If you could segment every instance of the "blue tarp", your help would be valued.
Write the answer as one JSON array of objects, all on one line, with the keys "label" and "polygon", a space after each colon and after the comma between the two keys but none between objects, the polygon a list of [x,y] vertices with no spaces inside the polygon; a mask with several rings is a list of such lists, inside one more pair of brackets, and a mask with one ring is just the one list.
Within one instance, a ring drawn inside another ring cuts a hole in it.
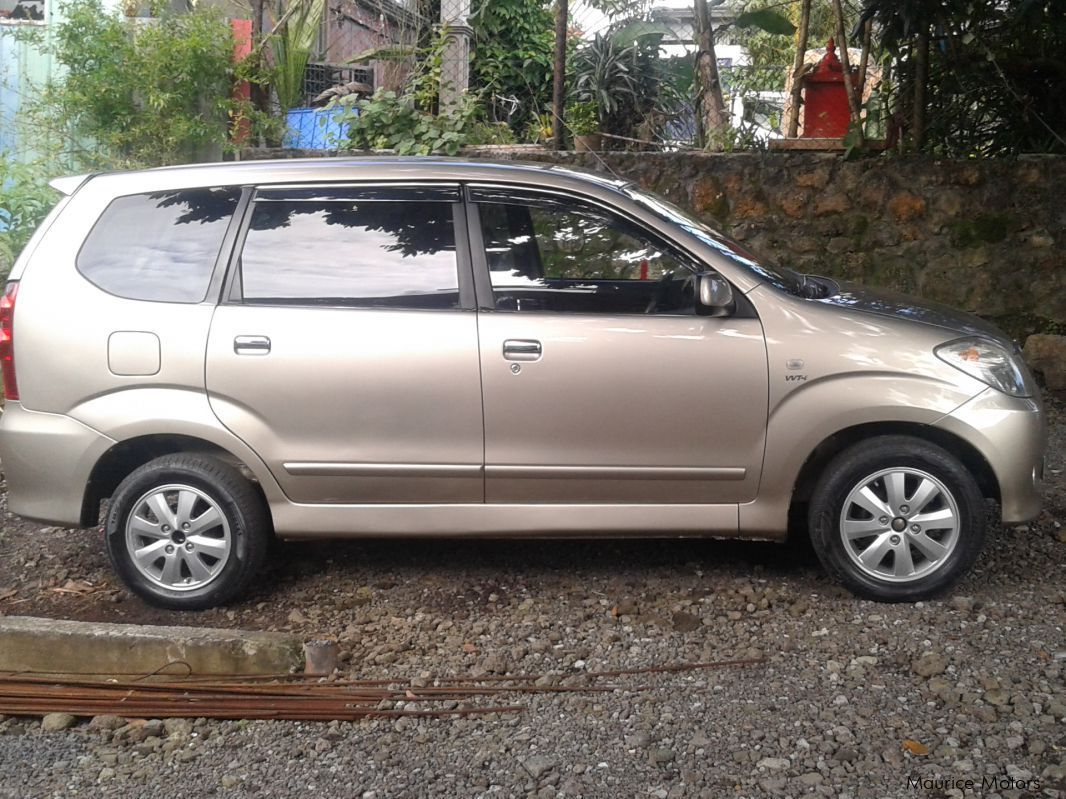
[{"label": "blue tarp", "polygon": [[339,123],[334,119],[342,112],[338,109],[322,109],[304,108],[287,111],[287,128],[283,141],[283,147],[290,149],[308,149],[331,150],[337,149],[348,138],[348,124]]}]

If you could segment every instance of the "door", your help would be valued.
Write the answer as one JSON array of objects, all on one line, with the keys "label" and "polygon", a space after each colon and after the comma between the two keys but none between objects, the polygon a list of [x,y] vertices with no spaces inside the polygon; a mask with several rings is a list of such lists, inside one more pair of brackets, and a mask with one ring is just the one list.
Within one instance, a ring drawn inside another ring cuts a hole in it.
[{"label": "door", "polygon": [[247,220],[243,244],[224,303],[217,308],[209,333],[206,388],[218,419],[260,454],[292,501],[311,503],[483,502],[483,430],[476,322],[465,247],[457,246],[456,229],[465,230],[464,211],[456,188],[338,188],[258,189]]},{"label": "door", "polygon": [[470,191],[477,223],[470,225],[479,257],[479,320],[485,420],[486,502],[697,503],[740,503],[754,499],[760,474],[767,414],[767,358],[761,323],[745,301],[730,318],[711,318],[695,314],[694,274],[705,269],[649,231],[598,205],[553,195],[482,188]]}]

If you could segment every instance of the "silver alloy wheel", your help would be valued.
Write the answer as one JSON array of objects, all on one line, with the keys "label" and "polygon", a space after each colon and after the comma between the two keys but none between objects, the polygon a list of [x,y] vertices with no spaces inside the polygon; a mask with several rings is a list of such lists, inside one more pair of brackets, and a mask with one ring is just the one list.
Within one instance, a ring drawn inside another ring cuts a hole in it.
[{"label": "silver alloy wheel", "polygon": [[182,484],[170,484],[154,488],[143,495],[134,503],[126,524],[126,548],[136,570],[155,585],[174,591],[187,591],[202,588],[219,576],[229,559],[232,540],[229,523],[217,502],[198,488]]},{"label": "silver alloy wheel", "polygon": [[907,467],[897,467],[877,472],[860,480],[845,498],[839,525],[840,533],[846,551],[853,562],[864,573],[879,580],[900,583],[914,581],[925,577],[942,566],[954,550],[959,540],[960,516],[955,498],[941,481],[927,472]]}]

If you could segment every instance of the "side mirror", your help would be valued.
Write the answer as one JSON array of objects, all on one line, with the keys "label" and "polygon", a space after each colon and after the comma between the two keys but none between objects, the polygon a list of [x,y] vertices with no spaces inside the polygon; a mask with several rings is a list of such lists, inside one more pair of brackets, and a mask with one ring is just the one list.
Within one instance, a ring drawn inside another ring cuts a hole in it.
[{"label": "side mirror", "polygon": [[734,294],[731,284],[716,272],[701,272],[696,278],[697,284],[697,297],[696,310],[699,315],[717,317],[729,316],[733,314],[736,306]]}]

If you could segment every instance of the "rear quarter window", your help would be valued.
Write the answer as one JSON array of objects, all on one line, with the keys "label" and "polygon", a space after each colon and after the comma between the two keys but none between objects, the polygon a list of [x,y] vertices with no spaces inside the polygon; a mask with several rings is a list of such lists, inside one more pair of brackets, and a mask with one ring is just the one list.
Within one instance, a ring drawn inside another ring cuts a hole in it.
[{"label": "rear quarter window", "polygon": [[201,303],[205,298],[223,239],[238,202],[241,190],[232,188],[205,188],[130,195],[116,198],[107,207],[83,244],[76,261],[77,270],[95,286],[111,294],[127,299],[183,303]]}]

